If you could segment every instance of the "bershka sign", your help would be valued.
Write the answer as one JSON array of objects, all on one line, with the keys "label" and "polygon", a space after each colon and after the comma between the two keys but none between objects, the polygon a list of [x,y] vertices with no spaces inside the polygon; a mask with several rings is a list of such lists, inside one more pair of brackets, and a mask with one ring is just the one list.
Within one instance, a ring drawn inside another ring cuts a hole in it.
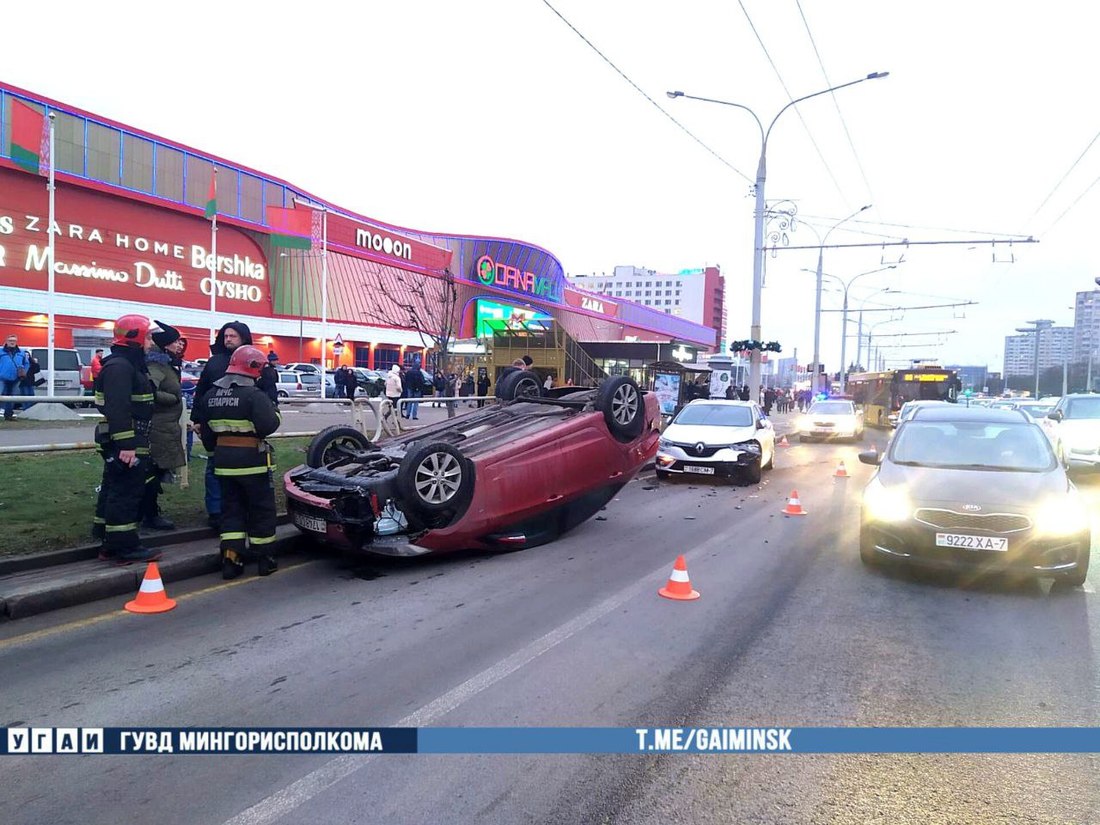
[{"label": "bershka sign", "polygon": [[478,259],[475,271],[477,280],[487,286],[494,286],[560,303],[562,299],[562,291],[560,283],[551,277],[539,275],[529,271],[525,271],[513,266],[497,262],[487,254]]},{"label": "bershka sign", "polygon": [[[270,315],[267,265],[261,250],[247,235],[224,225],[219,227],[216,275],[212,280],[210,271],[215,262],[209,248],[210,224],[175,212],[67,185],[58,185],[54,231],[55,244],[55,289],[61,293],[206,309],[213,291],[226,312]],[[0,286],[46,289],[48,269],[47,197],[39,182],[19,173],[0,170]]]}]

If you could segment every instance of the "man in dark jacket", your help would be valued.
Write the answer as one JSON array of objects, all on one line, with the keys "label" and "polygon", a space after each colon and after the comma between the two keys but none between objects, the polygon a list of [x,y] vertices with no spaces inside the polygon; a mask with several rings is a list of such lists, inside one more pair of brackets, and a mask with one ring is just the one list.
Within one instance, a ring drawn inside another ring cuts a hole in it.
[{"label": "man in dark jacket", "polygon": [[111,355],[104,359],[102,368],[94,383],[96,407],[106,420],[96,426],[96,442],[105,463],[93,527],[93,535],[103,540],[100,559],[124,562],[153,560],[159,555],[139,545],[138,521],[146,483],[151,477],[152,464],[149,458],[150,428],[154,405],[154,390],[148,374],[143,351],[151,324],[147,317],[129,314],[115,321]]},{"label": "man in dark jacket", "polygon": [[[233,351],[243,345],[252,345],[252,337],[249,327],[243,323],[235,321],[227,323],[220,329],[210,350],[210,358],[204,366],[194,393],[194,409],[199,401],[226,372]],[[205,476],[205,504],[210,525],[216,529],[220,529],[221,507],[220,487],[215,479],[216,459],[212,453],[208,459]],[[255,386],[262,390],[273,402],[277,399],[278,376],[274,368],[265,363],[259,380],[255,381]],[[196,420],[192,412],[193,425]]]},{"label": "man in dark jacket", "polygon": [[220,540],[223,579],[232,579],[242,574],[245,561],[257,560],[260,575],[268,575],[277,568],[276,560],[268,553],[276,532],[276,507],[272,475],[271,447],[264,439],[277,430],[281,422],[276,406],[256,384],[266,363],[265,355],[255,347],[244,345],[235,349],[224,376],[215,381],[211,390],[195,402],[192,419],[199,423],[204,447],[213,454],[216,477],[221,486],[222,515]]},{"label": "man in dark jacket", "polygon": [[146,486],[142,510],[142,528],[159,530],[175,530],[175,524],[161,513],[159,498],[163,491],[162,482],[186,463],[182,438],[181,421],[184,407],[180,374],[181,356],[183,349],[182,339],[178,330],[160,321],[155,321],[159,330],[151,333],[146,344],[146,362],[149,376],[154,388],[154,406],[150,442],[150,457],[153,463],[153,478]]}]

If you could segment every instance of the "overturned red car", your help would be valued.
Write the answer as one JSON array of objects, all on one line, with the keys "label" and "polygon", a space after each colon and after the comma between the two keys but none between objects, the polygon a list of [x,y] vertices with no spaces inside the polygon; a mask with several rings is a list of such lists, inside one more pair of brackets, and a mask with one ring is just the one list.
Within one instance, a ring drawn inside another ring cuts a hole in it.
[{"label": "overturned red car", "polygon": [[294,524],[306,535],[342,549],[408,557],[466,549],[517,550],[549,542],[594,515],[657,453],[659,409],[655,396],[641,391],[632,379],[616,375],[595,388],[562,388],[543,392],[530,373],[519,371],[502,376],[496,390],[502,401],[373,445],[353,427],[329,427],[311,442],[306,462],[284,475],[288,510]]}]

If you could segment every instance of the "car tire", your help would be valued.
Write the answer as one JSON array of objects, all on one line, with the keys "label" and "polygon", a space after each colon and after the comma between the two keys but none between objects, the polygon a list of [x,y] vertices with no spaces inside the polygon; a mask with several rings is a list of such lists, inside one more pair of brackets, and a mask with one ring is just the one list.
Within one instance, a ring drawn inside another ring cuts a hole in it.
[{"label": "car tire", "polygon": [[805,443],[809,441],[810,439],[803,435],[799,435],[799,442],[801,443]]},{"label": "car tire", "polygon": [[762,477],[762,468],[760,458],[745,468],[745,478],[749,484],[760,484]]},{"label": "car tire", "polygon": [[426,522],[437,524],[440,516],[452,514],[462,509],[471,499],[474,487],[473,465],[457,448],[446,442],[437,441],[414,445],[406,454],[402,460],[396,479],[397,490],[401,500]]},{"label": "car tire", "polygon": [[1090,557],[1090,552],[1087,547],[1078,561],[1078,567],[1070,573],[1063,576],[1060,580],[1061,584],[1067,587],[1078,587],[1084,585],[1087,579]]},{"label": "car tire", "polygon": [[370,450],[373,445],[365,435],[353,427],[345,425],[334,425],[321,430],[311,441],[306,452],[306,465],[313,468],[322,467],[339,459],[353,457],[355,453]]},{"label": "car tire", "polygon": [[661,470],[656,470],[655,473],[657,480],[668,480],[671,475],[669,472]]},{"label": "car tire", "polygon": [[280,398],[289,398],[289,393],[285,391],[281,390],[279,390],[276,395]]},{"label": "car tire", "polygon": [[879,566],[880,560],[869,538],[864,536],[861,530],[859,550],[861,563],[870,567]]},{"label": "car tire", "polygon": [[641,392],[634,380],[626,376],[612,376],[604,381],[598,389],[596,399],[596,408],[603,413],[608,429],[617,440],[627,442],[634,440],[641,434],[645,423],[645,407]]},{"label": "car tire", "polygon": [[534,373],[526,370],[517,369],[512,372],[504,374],[497,382],[495,393],[496,397],[506,402],[517,400],[527,397],[537,397],[541,396],[542,387]]}]

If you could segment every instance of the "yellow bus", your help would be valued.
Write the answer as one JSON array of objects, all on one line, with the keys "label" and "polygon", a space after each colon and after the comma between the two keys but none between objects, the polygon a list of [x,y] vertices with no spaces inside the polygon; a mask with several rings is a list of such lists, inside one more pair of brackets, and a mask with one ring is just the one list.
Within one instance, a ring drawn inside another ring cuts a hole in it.
[{"label": "yellow bus", "polygon": [[866,426],[889,427],[895,423],[891,416],[897,412],[905,402],[917,400],[937,400],[956,402],[958,392],[961,386],[956,371],[927,365],[912,368],[854,374],[848,377],[847,390],[857,407],[861,406]]}]

